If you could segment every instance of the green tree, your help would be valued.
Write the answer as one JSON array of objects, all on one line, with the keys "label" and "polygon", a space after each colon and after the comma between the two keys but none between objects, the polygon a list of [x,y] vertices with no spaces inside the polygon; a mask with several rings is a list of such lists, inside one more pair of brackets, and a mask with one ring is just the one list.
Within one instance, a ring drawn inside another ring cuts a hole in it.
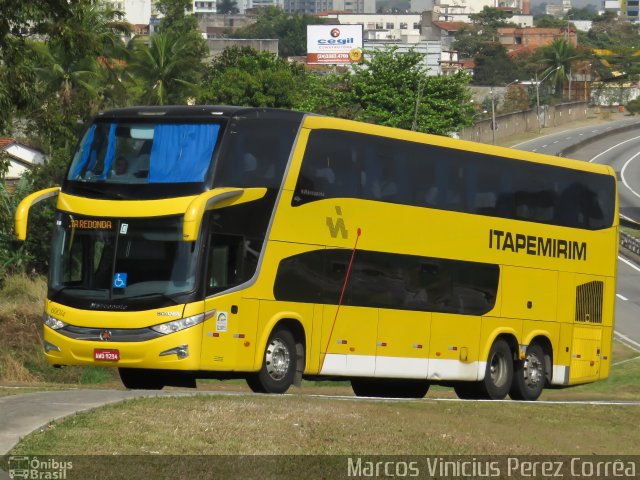
[{"label": "green tree", "polygon": [[475,62],[474,68],[473,83],[477,85],[503,85],[512,81],[517,78],[516,74],[517,70],[516,66],[508,55],[504,46],[498,43],[484,43],[474,58]]},{"label": "green tree", "polygon": [[238,14],[239,10],[237,6],[237,2],[234,0],[219,0],[217,3],[217,14]]},{"label": "green tree", "polygon": [[246,38],[279,39],[278,54],[282,57],[306,55],[306,31],[307,25],[324,23],[324,21],[312,15],[291,15],[276,7],[268,7],[260,9],[256,22],[246,27],[229,34],[230,38]]},{"label": "green tree", "polygon": [[208,53],[208,48],[198,28],[198,24],[197,19],[191,12],[193,4],[192,0],[159,0],[156,5],[159,11],[165,15],[160,22],[159,29],[161,33],[170,34],[180,38],[185,47],[183,54],[191,58],[192,60],[200,62]]},{"label": "green tree", "polygon": [[267,52],[258,52],[250,48],[234,48],[225,49],[222,54],[212,61],[203,82],[203,87],[198,98],[199,103],[229,104],[236,105],[259,106],[279,108],[292,108],[303,93],[301,86],[305,81],[305,71],[300,65],[290,64],[285,60]]},{"label": "green tree", "polygon": [[184,104],[188,98],[197,95],[198,87],[195,81],[200,75],[202,67],[200,63],[194,63],[192,57],[188,54],[190,45],[174,34],[170,33],[159,33],[151,36],[151,46],[141,43],[135,45],[131,67],[132,72],[140,83],[143,92],[141,100],[145,103],[153,105]]},{"label": "green tree", "polygon": [[476,14],[470,14],[469,17],[473,24],[481,28],[486,34],[491,35],[496,33],[497,28],[509,25],[508,19],[512,16],[509,12],[496,8],[485,6],[482,11]]},{"label": "green tree", "polygon": [[34,33],[42,33],[42,26],[45,22],[69,17],[70,3],[65,0],[52,0],[45,2],[22,2],[11,0],[0,0],[0,133],[10,132],[14,123],[13,118],[21,112],[35,108],[39,102],[36,96],[34,87],[36,80],[35,67],[32,56],[28,55],[27,45]]},{"label": "green tree", "polygon": [[306,76],[305,83],[299,86],[305,94],[299,96],[299,100],[295,107],[295,109],[341,118],[354,119],[359,108],[357,104],[353,102],[351,87],[351,74],[347,72],[342,74],[332,73],[320,75],[312,74]]},{"label": "green tree", "polygon": [[572,44],[563,39],[557,39],[549,45],[540,48],[540,63],[545,69],[539,77],[542,78],[551,72],[550,82],[556,87],[556,93],[562,95],[562,85],[569,77],[572,67],[575,62],[583,57]]},{"label": "green tree", "polygon": [[567,20],[559,18],[549,15],[545,15],[536,18],[534,22],[535,27],[542,28],[563,28],[567,27]]},{"label": "green tree", "polygon": [[446,135],[470,123],[473,110],[470,93],[467,88],[469,77],[463,73],[450,76],[427,76],[423,55],[414,51],[398,54],[396,47],[368,52],[363,63],[354,65],[354,73],[350,80],[351,102],[358,107],[355,114],[355,120],[442,135]]},{"label": "green tree", "polygon": [[588,5],[587,7],[579,8],[573,8],[569,10],[566,16],[568,19],[575,20],[583,20],[592,21],[598,17],[598,14],[593,5]]}]

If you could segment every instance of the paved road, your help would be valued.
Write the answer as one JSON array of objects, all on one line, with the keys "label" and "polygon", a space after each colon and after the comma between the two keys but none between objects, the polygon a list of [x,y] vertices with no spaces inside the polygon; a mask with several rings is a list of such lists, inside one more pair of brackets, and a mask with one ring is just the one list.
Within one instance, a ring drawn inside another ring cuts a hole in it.
[{"label": "paved road", "polygon": [[[619,175],[619,191],[620,213],[633,220],[640,222],[640,119],[631,118],[627,120],[613,122],[597,127],[588,127],[569,132],[563,132],[519,144],[516,148],[553,154],[558,154],[572,146],[568,142],[580,138],[582,143],[578,148],[572,148],[570,154],[565,155],[577,159],[611,165]],[[618,264],[618,272],[616,310],[616,336],[632,348],[640,351],[640,267],[622,257]]]}]

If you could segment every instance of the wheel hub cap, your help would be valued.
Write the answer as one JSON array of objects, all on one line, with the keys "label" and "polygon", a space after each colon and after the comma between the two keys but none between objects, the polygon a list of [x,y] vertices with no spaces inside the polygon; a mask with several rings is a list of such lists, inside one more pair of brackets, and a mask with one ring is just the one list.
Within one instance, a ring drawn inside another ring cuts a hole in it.
[{"label": "wheel hub cap", "polygon": [[268,346],[265,356],[266,369],[270,377],[276,380],[281,380],[286,374],[289,368],[290,362],[290,353],[286,346],[280,339],[277,338],[272,340]]}]

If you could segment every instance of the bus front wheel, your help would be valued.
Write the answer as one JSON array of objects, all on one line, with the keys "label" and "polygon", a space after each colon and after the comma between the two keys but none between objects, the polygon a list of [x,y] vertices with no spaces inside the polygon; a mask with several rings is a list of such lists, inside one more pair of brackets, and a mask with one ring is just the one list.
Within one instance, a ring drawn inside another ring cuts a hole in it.
[{"label": "bus front wheel", "polygon": [[535,401],[540,396],[545,385],[546,378],[545,371],[545,360],[544,351],[538,343],[528,346],[524,359],[517,362],[514,367],[514,377],[512,386],[509,394],[512,399],[516,400]]},{"label": "bus front wheel", "polygon": [[151,390],[161,390],[165,385],[164,381],[160,373],[153,370],[146,369],[126,368],[119,368],[118,371],[123,385],[128,389],[136,390],[140,389]]},{"label": "bus front wheel", "polygon": [[294,380],[297,359],[295,339],[290,331],[285,328],[276,328],[271,334],[266,346],[263,359],[262,366],[259,372],[249,375],[246,380],[248,385],[253,392],[262,393],[285,393],[292,384]]}]

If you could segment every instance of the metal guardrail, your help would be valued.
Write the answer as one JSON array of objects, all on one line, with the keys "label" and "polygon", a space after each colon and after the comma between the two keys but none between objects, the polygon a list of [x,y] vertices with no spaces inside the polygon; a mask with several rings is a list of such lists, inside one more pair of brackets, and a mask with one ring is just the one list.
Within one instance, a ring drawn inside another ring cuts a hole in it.
[{"label": "metal guardrail", "polygon": [[634,253],[640,257],[640,240],[634,237],[623,232],[620,232],[620,246]]}]

